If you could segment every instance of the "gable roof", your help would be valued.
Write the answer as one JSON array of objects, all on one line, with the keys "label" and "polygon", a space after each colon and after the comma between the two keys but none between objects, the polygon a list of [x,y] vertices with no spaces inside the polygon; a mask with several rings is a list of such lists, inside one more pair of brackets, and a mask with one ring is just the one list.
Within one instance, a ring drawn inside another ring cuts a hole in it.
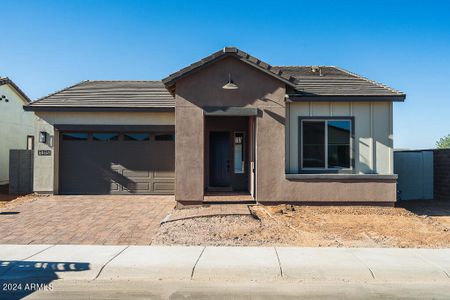
[{"label": "gable roof", "polygon": [[68,87],[42,98],[25,106],[24,110],[39,111],[173,111],[175,107],[174,93],[176,81],[223,58],[232,56],[287,84],[288,101],[403,101],[407,95],[399,91],[340,68],[332,66],[272,66],[234,47],[227,47],[168,76],[161,81],[84,81]]},{"label": "gable roof", "polygon": [[3,85],[7,84],[11,86],[17,93],[25,99],[27,103],[31,102],[30,98],[10,79],[7,77],[0,77],[0,86]]},{"label": "gable roof", "polygon": [[251,55],[235,47],[226,47],[222,49],[170,75],[162,80],[168,89],[173,93],[175,83],[180,79],[189,75],[221,59],[232,56],[260,70],[290,86],[295,87],[295,78],[279,69],[275,69],[270,65]]},{"label": "gable roof", "polygon": [[335,66],[274,66],[273,68],[291,76],[295,78],[295,89],[288,94],[291,99],[306,99],[313,98],[317,101],[319,97],[324,100],[329,98],[352,97],[363,97],[367,100],[372,99],[385,99],[401,101],[404,100],[406,95],[402,92],[396,90],[380,83],[373,81]]},{"label": "gable roof", "polygon": [[61,110],[80,111],[173,111],[175,106],[175,101],[173,97],[167,90],[161,81],[83,81],[39,99],[25,107],[26,110],[39,111],[57,111]]}]

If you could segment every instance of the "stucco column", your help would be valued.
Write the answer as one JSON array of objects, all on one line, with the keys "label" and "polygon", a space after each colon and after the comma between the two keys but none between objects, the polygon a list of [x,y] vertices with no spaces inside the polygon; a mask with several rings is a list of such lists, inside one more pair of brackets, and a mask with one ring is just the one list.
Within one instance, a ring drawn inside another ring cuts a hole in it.
[{"label": "stucco column", "polygon": [[175,143],[175,197],[177,201],[203,201],[204,187],[204,118],[202,109],[192,105],[188,105],[183,98],[176,96],[177,105],[175,115],[176,128],[175,131],[176,136]]}]

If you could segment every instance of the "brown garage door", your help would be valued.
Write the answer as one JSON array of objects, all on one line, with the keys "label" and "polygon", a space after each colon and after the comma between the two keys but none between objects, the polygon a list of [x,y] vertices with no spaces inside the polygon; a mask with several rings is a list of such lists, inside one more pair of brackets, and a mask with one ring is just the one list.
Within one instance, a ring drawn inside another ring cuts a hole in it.
[{"label": "brown garage door", "polygon": [[61,132],[60,137],[59,194],[174,194],[174,174],[175,166],[174,133],[139,132]]}]

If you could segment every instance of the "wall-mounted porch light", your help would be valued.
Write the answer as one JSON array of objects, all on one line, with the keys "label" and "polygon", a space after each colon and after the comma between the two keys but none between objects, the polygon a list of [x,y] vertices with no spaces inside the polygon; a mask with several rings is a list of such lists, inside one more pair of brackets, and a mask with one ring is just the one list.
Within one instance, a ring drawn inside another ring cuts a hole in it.
[{"label": "wall-mounted porch light", "polygon": [[231,78],[231,74],[229,74],[229,78],[228,83],[225,84],[222,88],[226,90],[235,90],[239,88],[232,80]]},{"label": "wall-mounted porch light", "polygon": [[43,131],[40,131],[39,134],[39,142],[42,143],[46,143],[47,141],[47,132]]}]

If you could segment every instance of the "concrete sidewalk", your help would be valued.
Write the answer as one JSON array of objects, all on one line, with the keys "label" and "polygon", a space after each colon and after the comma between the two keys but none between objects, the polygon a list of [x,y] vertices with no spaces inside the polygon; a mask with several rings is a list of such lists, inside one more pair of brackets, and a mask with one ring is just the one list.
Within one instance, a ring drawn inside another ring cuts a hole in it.
[{"label": "concrete sidewalk", "polygon": [[100,246],[78,245],[0,245],[0,282],[25,281],[37,279],[61,280],[110,281],[138,280],[152,281],[242,282],[312,282],[393,283],[399,282],[408,283],[450,283],[450,249],[334,248],[241,247],[177,247],[143,246]]}]

